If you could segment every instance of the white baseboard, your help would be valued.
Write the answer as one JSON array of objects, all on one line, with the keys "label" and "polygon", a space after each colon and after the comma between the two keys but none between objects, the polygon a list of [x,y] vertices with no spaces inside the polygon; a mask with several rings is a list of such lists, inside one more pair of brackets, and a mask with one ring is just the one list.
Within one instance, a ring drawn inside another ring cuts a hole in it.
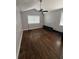
[{"label": "white baseboard", "polygon": [[23,31],[27,30],[31,30],[41,28],[43,27],[37,27],[35,28],[23,29]]},{"label": "white baseboard", "polygon": [[22,39],[23,31],[22,29],[22,31],[19,44],[18,52],[16,56],[16,59],[18,59],[20,48]]},{"label": "white baseboard", "polygon": [[23,31],[25,30],[29,30],[27,29],[23,29]]}]

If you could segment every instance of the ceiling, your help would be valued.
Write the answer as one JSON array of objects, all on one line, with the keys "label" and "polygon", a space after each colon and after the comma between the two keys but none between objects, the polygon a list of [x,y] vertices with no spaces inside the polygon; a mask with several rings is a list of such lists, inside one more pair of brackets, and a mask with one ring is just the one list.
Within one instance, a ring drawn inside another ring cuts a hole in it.
[{"label": "ceiling", "polygon": [[38,2],[38,0],[16,0],[16,6],[20,8],[22,10],[24,10],[30,8]]},{"label": "ceiling", "polygon": [[[16,5],[20,10],[25,11],[31,9],[35,9],[39,10],[40,9],[40,5],[39,0],[16,0]],[[43,0],[42,3],[42,8],[46,10],[52,10],[56,9],[63,8],[63,0]]]}]

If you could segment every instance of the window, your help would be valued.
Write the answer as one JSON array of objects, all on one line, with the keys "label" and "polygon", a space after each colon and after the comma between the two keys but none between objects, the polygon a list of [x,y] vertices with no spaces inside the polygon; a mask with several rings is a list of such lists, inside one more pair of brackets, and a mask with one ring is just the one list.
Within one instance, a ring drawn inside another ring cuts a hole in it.
[{"label": "window", "polygon": [[63,26],[63,12],[61,15],[60,25]]},{"label": "window", "polygon": [[40,17],[35,15],[34,17],[34,15],[30,15],[29,17],[28,15],[28,24],[39,24],[40,22]]}]

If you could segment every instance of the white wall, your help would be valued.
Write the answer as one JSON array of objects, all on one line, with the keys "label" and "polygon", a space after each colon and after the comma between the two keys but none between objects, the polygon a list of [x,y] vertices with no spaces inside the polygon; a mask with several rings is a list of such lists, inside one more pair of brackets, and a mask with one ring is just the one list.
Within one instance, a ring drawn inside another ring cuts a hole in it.
[{"label": "white wall", "polygon": [[20,47],[22,36],[22,29],[23,31],[21,21],[20,9],[19,11],[18,7],[16,7],[16,58],[18,59],[18,55],[19,53]]},{"label": "white wall", "polygon": [[54,10],[58,9],[63,8],[63,0],[43,0],[42,5],[43,8],[47,10]]},{"label": "white wall", "polygon": [[[24,30],[33,29],[41,28],[43,25],[43,19],[44,21],[43,16],[41,13],[34,9],[31,10],[22,12],[21,11],[22,21],[22,26]],[[40,16],[40,23],[38,24],[32,24],[28,25],[28,15],[36,15]]]},{"label": "white wall", "polygon": [[63,26],[60,26],[61,14],[63,11],[63,9],[59,9],[57,10],[51,11],[45,14],[44,23],[44,25],[51,27],[56,30],[62,32],[63,32]]}]

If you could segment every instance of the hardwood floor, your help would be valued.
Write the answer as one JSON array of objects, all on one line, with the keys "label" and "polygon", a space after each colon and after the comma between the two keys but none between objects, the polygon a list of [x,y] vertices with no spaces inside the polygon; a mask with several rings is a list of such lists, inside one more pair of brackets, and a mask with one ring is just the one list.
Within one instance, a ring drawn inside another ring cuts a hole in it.
[{"label": "hardwood floor", "polygon": [[58,33],[45,31],[44,29],[38,29],[34,30],[26,31],[23,32],[23,36],[20,50],[18,59],[60,59],[61,53],[63,46],[61,43],[63,43],[61,41],[61,37]]}]

